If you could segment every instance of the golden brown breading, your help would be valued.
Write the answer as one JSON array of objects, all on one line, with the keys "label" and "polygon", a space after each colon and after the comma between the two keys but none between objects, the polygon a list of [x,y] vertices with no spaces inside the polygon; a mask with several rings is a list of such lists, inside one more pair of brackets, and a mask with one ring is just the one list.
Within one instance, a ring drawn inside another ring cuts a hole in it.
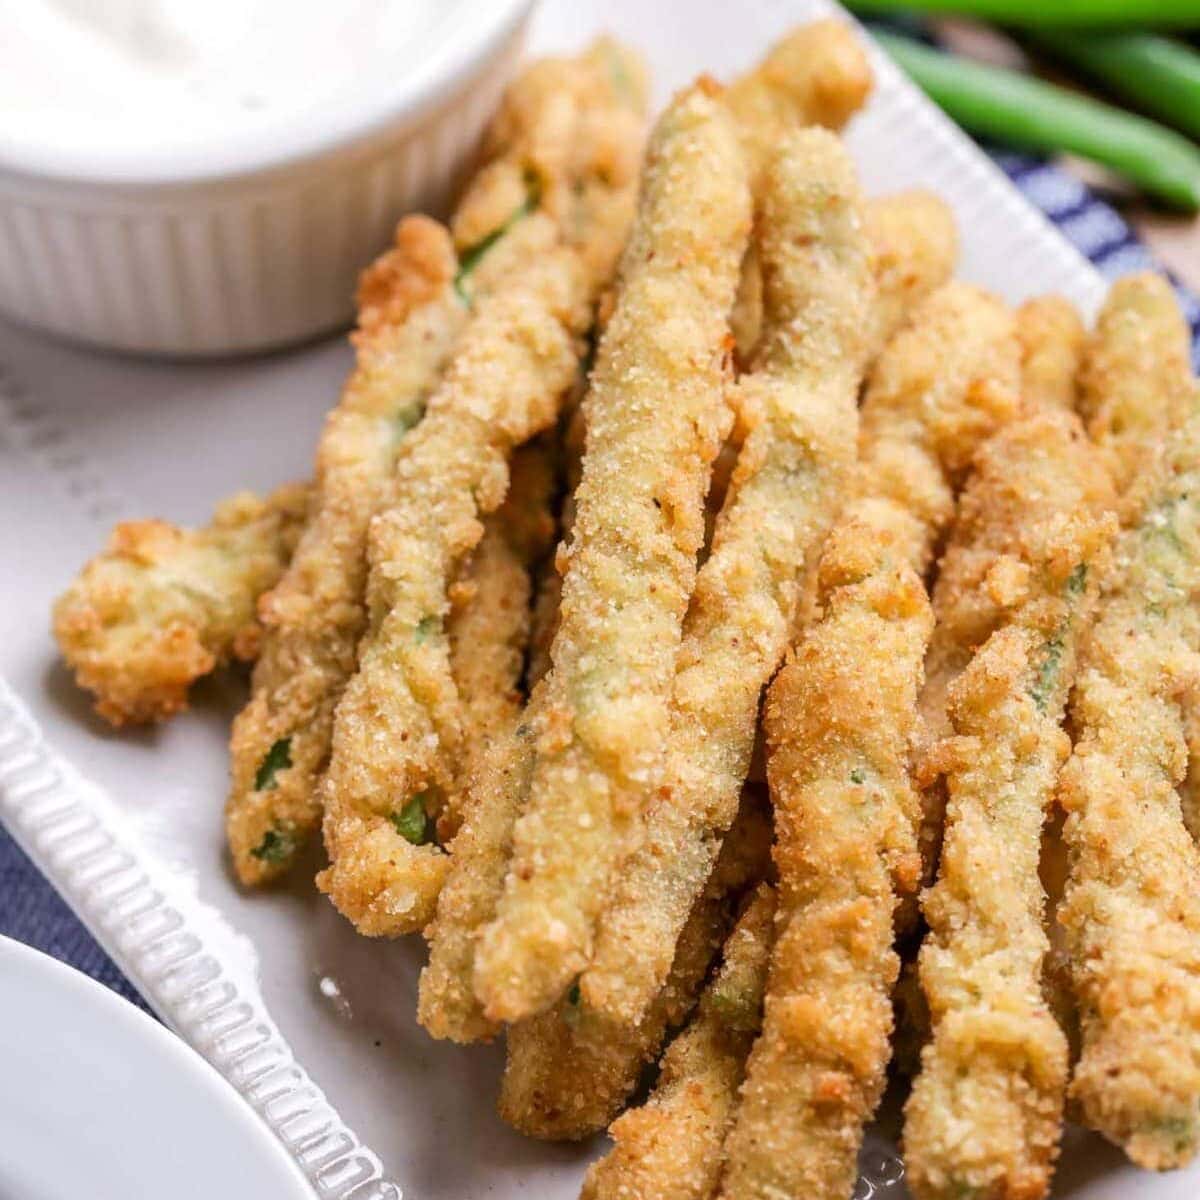
[{"label": "golden brown breading", "polygon": [[1035,1200],[1046,1195],[1060,1135],[1067,1069],[1067,1044],[1042,991],[1048,943],[1038,865],[1043,827],[1060,767],[1070,748],[1060,725],[1075,669],[1078,640],[1091,618],[1115,523],[1108,474],[1073,413],[1033,410],[995,435],[977,455],[975,474],[962,501],[962,528],[1004,529],[992,535],[992,568],[981,576],[984,591],[1001,578],[1002,621],[949,690],[952,735],[937,752],[949,796],[938,881],[922,900],[929,932],[920,954],[921,979],[933,1027],[906,1110],[904,1148],[910,1186],[918,1200],[949,1200],[967,1194],[986,1200]]},{"label": "golden brown breading", "polygon": [[457,784],[457,758],[462,746],[462,709],[451,673],[445,624],[449,584],[483,533],[480,518],[500,507],[509,485],[508,458],[515,446],[551,426],[576,373],[580,339],[589,322],[594,291],[575,251],[560,245],[519,270],[490,296],[479,300],[441,384],[429,399],[424,419],[403,442],[394,467],[394,501],[372,521],[367,599],[370,621],[359,647],[359,669],[344,690],[335,715],[330,763],[321,785],[329,866],[317,881],[342,913],[366,936],[390,936],[422,929],[431,918],[448,862],[441,847],[427,840],[426,818],[436,816]]},{"label": "golden brown breading", "polygon": [[1046,295],[1026,302],[1016,310],[1017,332],[1022,351],[1021,380],[1022,398],[1028,403],[1049,408],[1076,409],[1079,397],[1079,375],[1087,339],[1087,333],[1078,312],[1069,300],[1057,295]]},{"label": "golden brown breading", "polygon": [[[497,1032],[497,1024],[485,1018],[473,988],[474,960],[478,931],[493,917],[511,850],[512,829],[529,782],[533,758],[529,726],[519,712],[473,755],[465,786],[468,802],[468,816],[453,842],[447,877],[438,898],[436,914],[424,932],[429,943],[429,960],[420,977],[417,1018],[432,1036],[462,1042],[490,1039]],[[544,559],[530,620],[526,684],[535,690],[548,668],[548,645],[557,624],[561,579],[552,560]],[[583,423],[569,420],[564,448],[568,486],[577,482]],[[564,537],[569,535],[573,507],[568,493],[559,522]]]},{"label": "golden brown breading", "polygon": [[1141,523],[1123,535],[1098,621],[1086,645],[1070,712],[1077,743],[1060,782],[1059,800],[1069,815],[1063,830],[1069,853],[1069,877],[1059,918],[1066,931],[1082,1028],[1082,1052],[1070,1089],[1089,1124],[1123,1147],[1136,1164],[1157,1170],[1191,1161],[1200,1146],[1200,854],[1185,828],[1175,787],[1186,772],[1186,713],[1200,678],[1200,399],[1194,394],[1189,420],[1167,443],[1164,468]]},{"label": "golden brown breading", "polygon": [[365,542],[367,524],[381,497],[397,446],[420,418],[425,396],[447,361],[466,313],[452,288],[458,264],[447,231],[423,216],[401,221],[393,248],[365,272],[360,289],[360,326],[355,338],[357,365],[336,408],[328,415],[317,449],[317,489],[313,514],[286,574],[258,605],[266,631],[249,701],[234,722],[231,738],[231,787],[226,810],[226,832],[235,868],[243,884],[259,884],[284,873],[319,822],[320,806],[313,789],[326,760],[333,709],[355,662],[355,648],[366,619],[361,592],[366,578]]},{"label": "golden brown breading", "polygon": [[105,551],[88,563],[53,607],[53,629],[62,655],[75,674],[78,685],[94,694],[96,711],[115,726],[164,720],[187,706],[187,691],[194,681],[229,660],[251,661],[257,656],[261,632],[255,616],[257,598],[274,584],[286,566],[307,516],[309,488],[290,484],[263,500],[245,491],[221,503],[208,526],[190,531],[160,520],[122,522],[114,528]]},{"label": "golden brown breading", "polygon": [[750,200],[742,154],[716,85],[703,82],[678,96],[660,120],[651,141],[638,216],[623,262],[616,307],[603,335],[584,408],[588,436],[571,543],[565,554],[561,619],[552,647],[553,665],[532,716],[537,753],[527,804],[515,828],[513,859],[496,917],[482,935],[476,959],[476,988],[490,1017],[512,1021],[547,1008],[589,958],[592,924],[610,891],[612,872],[636,833],[640,799],[661,768],[661,748],[669,723],[668,697],[685,607],[694,584],[709,468],[729,424],[723,391],[729,360],[727,320],[750,222]]},{"label": "golden brown breading", "polygon": [[868,361],[873,363],[900,329],[905,326],[923,301],[952,276],[959,252],[958,234],[952,210],[938,195],[920,188],[872,199],[866,205],[866,229],[871,251],[877,294],[874,310],[874,328],[867,352]]},{"label": "golden brown breading", "polygon": [[1168,282],[1160,275],[1145,273],[1122,278],[1112,285],[1089,342],[1080,381],[1079,411],[1110,468],[1119,498],[1119,512],[1123,525],[1136,524],[1156,475],[1167,432],[1180,425],[1186,413],[1190,392],[1190,334]]},{"label": "golden brown breading", "polygon": [[763,184],[759,253],[764,275],[764,331],[754,370],[740,379],[732,394],[743,439],[709,554],[698,574],[676,663],[662,799],[653,804],[648,790],[639,804],[645,811],[641,847],[624,863],[612,903],[598,924],[593,960],[579,982],[587,1005],[622,1021],[636,1021],[663,983],[678,933],[713,864],[748,770],[761,693],[784,654],[795,608],[798,580],[831,526],[854,466],[858,403],[867,339],[862,318],[875,300],[859,190],[851,162],[835,136],[817,128],[785,136]]},{"label": "golden brown breading", "polygon": [[1185,731],[1188,750],[1188,763],[1186,775],[1178,787],[1183,818],[1192,838],[1200,844],[1200,697],[1191,697],[1186,707],[1185,720]]},{"label": "golden brown breading", "polygon": [[[531,572],[548,554],[556,526],[550,508],[555,485],[553,448],[542,438],[515,451],[511,466],[511,485],[502,507],[485,521],[482,539],[449,592],[450,608],[447,620],[450,666],[463,709],[463,746],[459,771],[468,781],[481,770],[481,756],[518,721],[523,704],[520,687],[531,630]],[[453,800],[437,816],[437,839],[447,846],[462,824],[469,795],[454,791]]]},{"label": "golden brown breading", "polygon": [[779,903],[762,1032],[751,1051],[737,1113],[726,1144],[727,1164],[720,1195],[728,1200],[790,1196],[848,1197],[853,1189],[864,1127],[878,1105],[890,1056],[891,992],[900,964],[892,944],[897,892],[913,892],[921,874],[917,845],[920,803],[909,779],[909,756],[916,725],[916,700],[932,615],[923,584],[889,535],[851,521],[839,523],[822,556],[820,571],[822,618],[808,630],[769,690],[765,709],[769,777],[776,818]]},{"label": "golden brown breading", "polygon": [[587,241],[588,268],[616,255],[629,215],[641,141],[637,63],[627,53],[604,42],[578,58],[536,62],[512,85],[489,131],[485,158],[454,217],[454,246],[441,228],[419,216],[401,222],[396,247],[365,272],[360,288],[356,370],[326,423],[317,453],[318,497],[314,519],[285,578],[262,606],[267,635],[250,702],[235,724],[231,745],[233,782],[228,807],[228,835],[238,874],[244,883],[259,883],[283,872],[321,821],[317,782],[328,760],[334,708],[356,664],[356,645],[366,626],[367,529],[373,513],[389,499],[389,477],[402,438],[419,419],[427,397],[436,388],[474,302],[485,298],[515,268],[545,252],[560,236]]},{"label": "golden brown breading", "polygon": [[[906,324],[921,302],[951,277],[958,254],[958,234],[950,207],[933,193],[918,189],[870,199],[866,202],[865,221],[876,285],[873,328],[867,350],[867,362],[873,363],[894,335]],[[762,328],[762,278],[756,243],[752,243],[744,260],[738,294],[731,315],[731,327],[736,343],[739,364],[747,368],[752,362]]]},{"label": "golden brown breading", "polygon": [[506,1121],[526,1134],[545,1139],[578,1139],[601,1131],[620,1110],[637,1084],[645,1066],[658,1055],[667,1032],[682,1025],[693,1009],[710,966],[732,924],[740,896],[760,882],[769,866],[771,827],[765,796],[748,793],[712,874],[683,927],[666,982],[639,1022],[614,1021],[591,1009],[574,990],[551,1009],[508,1028],[507,1063],[501,1089],[500,1112]]},{"label": "golden brown breading", "polygon": [[866,102],[874,81],[862,40],[845,21],[825,19],[797,27],[775,44],[759,64],[729,86],[725,101],[735,118],[751,172],[751,186],[757,195],[759,176],[769,168],[781,138],[799,126],[816,125],[839,131]]},{"label": "golden brown breading", "polygon": [[888,344],[871,374],[861,413],[857,494],[847,513],[873,527],[891,529],[902,538],[902,552],[920,575],[928,570],[933,551],[954,516],[956,492],[979,444],[1014,414],[1017,405],[1019,353],[1013,316],[1003,304],[985,292],[955,281],[939,289],[919,306],[908,325]]},{"label": "golden brown breading", "polygon": [[723,1159],[722,1148],[736,1102],[748,1049],[759,1027],[764,979],[771,942],[775,895],[765,883],[751,900],[725,946],[723,964],[701,998],[697,1016],[667,1050],[657,1084],[645,1104],[627,1111],[612,1124],[613,1150],[588,1169],[580,1200],[708,1200],[717,1186]]}]

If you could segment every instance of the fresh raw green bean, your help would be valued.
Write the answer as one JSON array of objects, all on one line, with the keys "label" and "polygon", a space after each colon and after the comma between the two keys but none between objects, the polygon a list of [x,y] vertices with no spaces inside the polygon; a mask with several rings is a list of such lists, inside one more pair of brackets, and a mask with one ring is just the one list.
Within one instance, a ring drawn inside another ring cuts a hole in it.
[{"label": "fresh raw green bean", "polygon": [[962,60],[926,47],[915,41],[876,31],[879,42],[913,78],[950,116],[969,132],[1041,152],[1071,152],[1111,168],[1154,197],[1175,208],[1195,213],[1200,207],[1200,151],[1185,138],[1153,122],[1010,71]]},{"label": "fresh raw green bean", "polygon": [[850,0],[848,7],[857,12],[881,13],[908,10],[953,13],[1020,26],[1176,28],[1200,28],[1200,0]]},{"label": "fresh raw green bean", "polygon": [[1029,35],[1032,44],[1075,67],[1146,111],[1194,137],[1200,138],[1200,53],[1177,40],[1145,33],[1040,30]]}]

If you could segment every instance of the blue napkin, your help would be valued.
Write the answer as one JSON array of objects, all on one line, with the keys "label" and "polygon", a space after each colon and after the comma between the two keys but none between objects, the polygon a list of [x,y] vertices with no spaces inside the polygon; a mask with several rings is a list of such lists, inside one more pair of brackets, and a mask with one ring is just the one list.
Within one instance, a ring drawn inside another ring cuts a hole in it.
[{"label": "blue napkin", "polygon": [[[1108,279],[1158,265],[1116,210],[1090,192],[1086,186],[1055,166],[1034,158],[1000,151],[990,153],[1016,185]],[[0,933],[32,945],[74,966],[141,1005],[136,991],[6,832],[0,826]],[[1172,279],[1193,333],[1194,354],[1200,370],[1200,304],[1193,293]]]}]

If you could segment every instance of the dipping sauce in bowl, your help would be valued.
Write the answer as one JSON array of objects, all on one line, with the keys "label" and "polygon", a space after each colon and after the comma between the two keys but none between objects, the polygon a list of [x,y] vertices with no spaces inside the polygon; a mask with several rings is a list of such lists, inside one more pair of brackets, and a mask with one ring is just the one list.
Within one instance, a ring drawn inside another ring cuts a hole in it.
[{"label": "dipping sauce in bowl", "polygon": [[355,272],[387,242],[393,222],[403,211],[442,205],[516,60],[529,0],[0,0],[0,308],[19,320],[106,346],[182,355],[239,352],[297,341],[348,318]]}]

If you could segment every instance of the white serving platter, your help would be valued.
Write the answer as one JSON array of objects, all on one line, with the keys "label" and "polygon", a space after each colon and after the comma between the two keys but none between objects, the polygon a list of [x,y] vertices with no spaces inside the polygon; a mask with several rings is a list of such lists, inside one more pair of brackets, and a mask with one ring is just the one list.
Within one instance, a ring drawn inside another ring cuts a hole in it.
[{"label": "white serving platter", "polygon": [[79,1197],[170,1196],[174,1200],[206,1200],[230,1194],[231,1164],[236,1164],[239,1194],[283,1200],[312,1200],[313,1194],[297,1164],[208,1063],[144,1012],[89,977],[10,939],[0,938],[0,1126],[0,1195],[21,1200],[75,1200]]},{"label": "white serving platter", "polygon": [[[335,400],[350,357],[342,339],[272,357],[218,366],[143,363],[74,350],[0,323],[0,817],[167,1023],[204,1054],[259,1112],[296,1158],[324,1200],[384,1200],[404,1192],[413,1200],[566,1200],[576,1194],[583,1167],[601,1146],[554,1147],[527,1142],[506,1129],[492,1112],[502,1055],[497,1047],[463,1049],[431,1042],[413,1020],[421,940],[383,944],[358,938],[303,877],[288,890],[250,897],[238,892],[222,853],[227,726],[244,693],[233,679],[200,686],[192,711],[160,730],[116,735],[95,718],[57,660],[47,623],[50,603],[118,518],[151,514],[186,523],[203,521],[217,499],[241,486],[262,489],[307,474],[321,415]],[[956,207],[963,241],[962,275],[1015,301],[1046,290],[1062,292],[1092,314],[1104,291],[1098,275],[1015,191],[994,166],[881,59],[875,98],[848,138],[869,190],[881,192],[918,184],[935,188]],[[574,49],[603,29],[639,45],[653,65],[659,101],[701,69],[726,77],[750,63],[790,25],[834,10],[825,0],[661,0],[545,0],[533,23],[531,53]],[[1095,1138],[1072,1134],[1055,1195],[1082,1200],[1192,1200],[1200,1191],[1200,1170],[1158,1178],[1135,1172]],[[865,1155],[857,1198],[904,1196],[891,1147],[876,1137]]]}]

